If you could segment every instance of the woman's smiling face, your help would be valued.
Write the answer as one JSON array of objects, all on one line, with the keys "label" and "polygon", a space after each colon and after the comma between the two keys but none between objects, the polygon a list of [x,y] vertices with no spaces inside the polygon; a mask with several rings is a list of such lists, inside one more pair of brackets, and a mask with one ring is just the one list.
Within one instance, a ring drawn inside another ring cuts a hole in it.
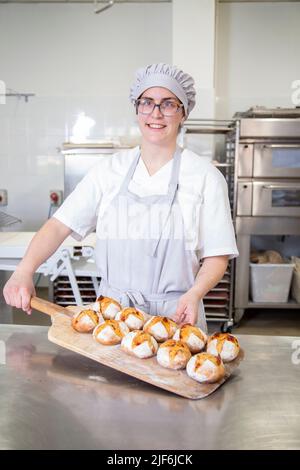
[{"label": "woman's smiling face", "polygon": [[[184,122],[184,112],[182,106],[174,116],[164,116],[156,106],[151,114],[143,114],[138,111],[138,122],[142,135],[143,139],[150,143],[163,145],[172,144],[176,141],[180,124]],[[151,87],[144,92],[139,98],[148,98],[152,100],[157,104],[168,99],[175,101],[179,106],[181,103],[178,98],[168,89],[161,87]]]}]

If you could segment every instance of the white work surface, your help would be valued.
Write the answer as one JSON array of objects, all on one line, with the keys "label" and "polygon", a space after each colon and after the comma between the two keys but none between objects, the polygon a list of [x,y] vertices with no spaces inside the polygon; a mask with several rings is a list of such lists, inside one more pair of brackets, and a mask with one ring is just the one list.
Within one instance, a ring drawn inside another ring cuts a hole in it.
[{"label": "white work surface", "polygon": [[[23,257],[28,246],[35,234],[35,232],[0,232],[0,258],[21,258]],[[96,241],[96,234],[91,232],[86,238],[81,241],[77,241],[70,236],[62,243],[61,247],[78,247],[85,246],[95,247]]]},{"label": "white work surface", "polygon": [[[71,237],[67,237],[56,252],[43,264],[36,270],[36,273],[41,273],[46,276],[50,275],[50,280],[53,282],[58,275],[68,275],[77,305],[82,305],[81,295],[76,280],[76,276],[86,276],[91,277],[94,287],[96,293],[99,287],[97,279],[99,275],[96,265],[93,258],[93,253],[96,242],[96,234],[92,233],[80,242],[77,241]],[[0,271],[14,271],[25,253],[36,232],[0,232]]]}]

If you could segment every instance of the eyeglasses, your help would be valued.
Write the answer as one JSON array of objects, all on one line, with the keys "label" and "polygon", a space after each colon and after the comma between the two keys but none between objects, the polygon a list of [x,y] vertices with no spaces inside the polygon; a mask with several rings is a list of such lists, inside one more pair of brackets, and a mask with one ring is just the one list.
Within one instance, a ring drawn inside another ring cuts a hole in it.
[{"label": "eyeglasses", "polygon": [[183,104],[179,104],[174,100],[168,99],[162,100],[160,104],[155,104],[154,100],[150,98],[140,98],[135,101],[136,111],[142,114],[147,115],[151,114],[157,106],[162,115],[169,117],[174,116],[183,106]]}]

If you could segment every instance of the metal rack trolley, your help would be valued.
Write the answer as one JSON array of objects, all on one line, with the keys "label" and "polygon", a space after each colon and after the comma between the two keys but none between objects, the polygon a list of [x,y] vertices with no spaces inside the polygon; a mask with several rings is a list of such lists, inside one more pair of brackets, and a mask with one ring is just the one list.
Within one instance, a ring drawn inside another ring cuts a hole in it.
[{"label": "metal rack trolley", "polygon": [[[235,188],[235,161],[237,148],[238,130],[238,122],[226,120],[215,120],[197,119],[193,120],[187,120],[184,127],[184,134],[223,135],[225,140],[224,147],[224,155],[217,160],[211,162],[223,173],[228,185],[228,192],[231,209],[231,213],[234,225],[235,227],[235,207],[236,203]],[[234,295],[235,259],[229,262],[228,268],[222,279],[211,291],[207,293],[203,300],[206,314],[207,321],[221,323],[221,331],[230,331],[234,323],[234,312],[233,303]]]},{"label": "metal rack trolley", "polygon": [[8,227],[17,223],[20,223],[21,221],[21,220],[2,211],[0,211],[0,231],[4,230],[3,229],[3,228]]}]

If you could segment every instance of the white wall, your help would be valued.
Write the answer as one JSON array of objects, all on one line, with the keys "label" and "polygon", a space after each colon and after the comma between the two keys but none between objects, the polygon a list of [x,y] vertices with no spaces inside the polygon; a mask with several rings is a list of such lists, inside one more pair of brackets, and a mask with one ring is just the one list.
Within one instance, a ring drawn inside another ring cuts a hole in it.
[{"label": "white wall", "polygon": [[197,100],[196,105],[190,116],[192,119],[201,118],[212,118],[214,114],[215,99],[214,92],[215,28],[215,0],[173,0],[173,40],[172,44],[173,52],[173,62],[185,70],[192,75],[195,81],[195,86],[197,94]]},{"label": "white wall", "polygon": [[129,89],[136,69],[148,63],[172,61],[172,25],[171,4],[147,4],[119,4],[98,15],[93,14],[93,4],[25,4],[0,4],[0,80],[4,80],[6,87],[21,92],[32,92],[36,94],[28,103],[11,97],[6,99],[6,104],[0,104],[0,189],[7,189],[9,203],[5,211],[22,219],[23,223],[14,228],[20,230],[36,230],[47,217],[49,206],[49,189],[63,189],[63,162],[57,148],[70,137],[72,128],[79,113],[84,112],[96,121],[90,139],[102,138],[108,132],[112,135],[127,135],[135,125],[135,116],[128,99]]},{"label": "white wall", "polygon": [[[173,56],[173,63],[177,65],[187,72],[192,75],[195,81],[196,97],[196,104],[189,117],[192,119],[214,119],[215,108],[214,70],[215,60],[215,0],[173,0],[173,40],[172,44]],[[186,146],[200,155],[206,157],[211,160],[215,151],[214,137],[210,135],[189,134],[185,136],[184,143]]]},{"label": "white wall", "polygon": [[216,64],[217,76],[216,84],[217,90],[217,117],[222,118],[231,118],[234,112],[245,110],[254,105],[263,105],[269,107],[294,107],[291,98],[292,92],[291,85],[293,81],[300,78],[300,3],[248,3],[218,4],[217,36],[217,60]]}]

